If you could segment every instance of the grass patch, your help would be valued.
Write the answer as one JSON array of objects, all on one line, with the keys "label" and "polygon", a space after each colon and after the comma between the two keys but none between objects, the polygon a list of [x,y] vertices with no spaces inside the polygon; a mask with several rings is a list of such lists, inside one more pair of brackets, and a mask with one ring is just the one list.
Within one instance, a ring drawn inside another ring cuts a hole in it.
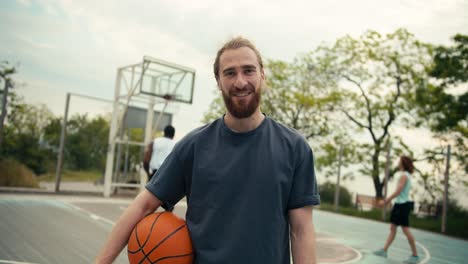
[{"label": "grass patch", "polygon": [[[61,181],[66,182],[93,182],[101,178],[102,174],[102,172],[98,170],[82,171],[78,171],[64,170],[62,173],[61,177]],[[44,174],[37,178],[41,181],[48,182],[55,182],[56,178],[55,172],[49,172],[45,174]]]},{"label": "grass patch", "polygon": [[[466,221],[466,217],[462,217],[451,215],[450,216],[450,212],[447,216],[446,235],[447,235],[464,239],[468,239],[468,221]],[[421,218],[411,213],[410,218],[410,227],[432,232],[439,233],[441,232],[441,218],[432,218],[434,217]],[[390,211],[386,214],[387,218],[386,221],[382,221],[382,213],[380,209],[375,209],[368,211],[362,211],[356,208],[352,207],[340,207],[337,213],[352,216],[384,222],[389,223],[390,215]],[[334,205],[327,203],[321,203],[319,209],[326,211],[334,212]]]},{"label": "grass patch", "polygon": [[9,158],[5,159],[0,159],[0,186],[15,187],[20,187],[39,188],[39,184],[35,174],[29,169],[24,165],[16,160],[14,159]]}]

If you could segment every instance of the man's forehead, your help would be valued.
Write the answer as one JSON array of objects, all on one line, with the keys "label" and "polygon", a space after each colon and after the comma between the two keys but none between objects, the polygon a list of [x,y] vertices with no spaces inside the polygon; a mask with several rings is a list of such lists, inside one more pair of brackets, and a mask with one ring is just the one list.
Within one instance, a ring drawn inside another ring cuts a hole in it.
[{"label": "man's forehead", "polygon": [[228,67],[241,66],[252,66],[259,67],[258,59],[254,51],[247,47],[242,47],[235,49],[228,49],[224,51],[220,57],[220,63],[221,69]]}]

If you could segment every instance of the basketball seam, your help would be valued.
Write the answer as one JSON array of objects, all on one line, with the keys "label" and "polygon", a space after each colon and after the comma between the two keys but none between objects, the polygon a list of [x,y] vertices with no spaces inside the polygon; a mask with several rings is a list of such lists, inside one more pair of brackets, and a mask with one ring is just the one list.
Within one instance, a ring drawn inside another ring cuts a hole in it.
[{"label": "basketball seam", "polygon": [[162,240],[146,254],[142,249],[143,254],[144,252],[144,258],[138,263],[141,264],[146,259],[151,262],[150,258],[149,260],[149,255],[154,251],[163,243],[168,239],[171,237],[186,226],[186,224],[183,224],[183,225],[179,227],[172,232],[168,235]]},{"label": "basketball seam", "polygon": [[166,259],[175,258],[190,256],[194,255],[192,251],[191,253],[181,255],[167,256],[157,259],[155,262],[151,262],[151,264],[154,264]]},{"label": "basketball seam", "polygon": [[141,243],[139,239],[138,232],[138,225],[134,228],[136,228],[135,233],[136,239],[138,243],[139,249],[135,251],[131,251],[127,248],[128,253],[134,254],[139,252],[142,251],[144,253],[143,249],[146,244],[149,240],[151,234],[153,230],[154,226],[162,214],[166,213],[165,212],[161,212],[160,214],[159,212],[156,218],[153,222],[151,226],[150,231],[145,240],[143,244],[143,246]]}]

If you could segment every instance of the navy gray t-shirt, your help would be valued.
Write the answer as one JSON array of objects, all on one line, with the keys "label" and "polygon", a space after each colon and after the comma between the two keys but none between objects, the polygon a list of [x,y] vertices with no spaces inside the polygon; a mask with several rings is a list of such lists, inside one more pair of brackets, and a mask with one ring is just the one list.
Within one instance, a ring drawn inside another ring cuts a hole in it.
[{"label": "navy gray t-shirt", "polygon": [[186,217],[196,255],[196,263],[203,264],[276,263],[281,264],[290,263],[288,210],[320,203],[314,169],[313,153],[305,139],[295,131],[280,124],[267,116],[258,128],[242,134],[234,132],[225,125],[223,118],[193,131],[178,142],[171,153],[146,187],[151,192],[163,202],[175,204],[186,195],[188,205]]}]

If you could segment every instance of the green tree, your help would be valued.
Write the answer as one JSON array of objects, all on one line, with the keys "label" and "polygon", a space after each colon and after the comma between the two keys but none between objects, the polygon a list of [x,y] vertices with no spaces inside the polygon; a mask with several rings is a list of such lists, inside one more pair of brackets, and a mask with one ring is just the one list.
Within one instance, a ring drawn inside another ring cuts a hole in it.
[{"label": "green tree", "polygon": [[[107,141],[109,133],[109,122],[106,118],[99,116],[91,119],[85,114],[83,115],[76,115],[71,118],[70,119],[67,125],[67,136],[65,146],[65,161],[64,166],[71,169],[84,170],[95,168],[96,169],[101,169],[104,167],[107,150]],[[52,133],[49,138],[56,139],[56,136]],[[55,131],[52,127],[51,131]]]},{"label": "green tree", "polygon": [[0,124],[0,150],[2,147],[4,132],[4,125],[7,114],[8,97],[10,89],[14,87],[13,81],[10,76],[17,72],[16,71],[15,67],[10,66],[8,62],[2,61],[0,64],[0,85],[4,87],[1,91]]},{"label": "green tree", "polygon": [[[319,187],[320,198],[322,202],[333,204],[335,195],[336,184],[330,182],[326,182],[322,184]],[[352,198],[351,194],[345,187],[341,186],[340,185],[339,204],[339,205],[344,207],[348,207],[352,206]]]},{"label": "green tree", "polygon": [[446,145],[452,144],[451,185],[468,186],[468,181],[465,177],[468,173],[467,141],[468,133],[468,90],[466,86],[468,79],[468,35],[457,34],[453,38],[454,46],[439,46],[435,48],[434,65],[430,72],[430,76],[434,78],[428,82],[422,82],[415,94],[414,103],[417,107],[417,113],[422,123],[430,129],[441,144],[434,148],[427,148],[421,159],[429,162],[432,166],[431,170],[423,174],[422,180],[433,203],[439,199],[442,191],[437,175],[443,175],[445,168]]},{"label": "green tree", "polygon": [[304,56],[298,56],[292,63],[276,60],[271,60],[266,64],[268,77],[267,80],[267,90],[264,97],[263,111],[282,123],[301,132],[308,141],[330,134],[332,128],[334,123],[329,121],[333,117],[332,110],[338,98],[337,94],[327,87],[318,74],[311,69],[312,67]]},{"label": "green tree", "polygon": [[420,85],[417,90],[415,102],[419,107],[419,115],[427,121],[430,129],[435,132],[457,131],[467,136],[466,123],[468,112],[468,89],[462,87],[461,91],[453,93],[448,91],[468,81],[468,36],[459,34],[452,38],[456,44],[450,47],[440,46],[435,49],[434,61],[434,65],[429,74],[437,80],[434,83],[426,82],[427,85]]},{"label": "green tree", "polygon": [[349,36],[338,39],[333,46],[321,46],[309,55],[311,60],[327,68],[329,86],[337,87],[340,96],[339,111],[360,131],[366,131],[370,137],[371,144],[366,143],[359,146],[366,158],[363,162],[363,172],[372,177],[377,198],[383,196],[382,168],[384,155],[384,147],[390,136],[391,129],[395,124],[410,119],[411,115],[406,114],[413,108],[409,101],[417,86],[421,81],[427,79],[427,69],[432,66],[432,47],[419,41],[405,29],[399,29],[390,34],[382,35],[374,31],[368,31],[356,39]]},{"label": "green tree", "polygon": [[54,117],[49,121],[48,125],[44,127],[44,134],[43,138],[45,142],[49,145],[55,154],[58,154],[59,144],[60,144],[60,140],[63,118],[59,117]]},{"label": "green tree", "polygon": [[52,160],[52,152],[48,146],[43,142],[43,130],[49,123],[53,116],[50,110],[44,105],[35,106],[24,103],[22,98],[18,96],[14,93],[10,93],[9,112],[5,126],[5,140],[4,145],[0,150],[3,156],[11,157],[23,163],[37,174],[45,173]]}]

